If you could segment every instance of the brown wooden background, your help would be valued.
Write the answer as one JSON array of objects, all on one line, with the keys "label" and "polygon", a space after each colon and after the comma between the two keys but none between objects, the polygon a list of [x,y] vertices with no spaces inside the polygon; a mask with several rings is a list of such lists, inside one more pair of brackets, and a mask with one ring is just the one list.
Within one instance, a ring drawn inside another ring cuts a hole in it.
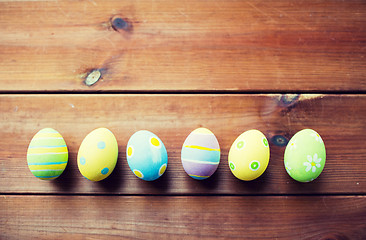
[{"label": "brown wooden background", "polygon": [[[288,0],[268,1],[193,0],[189,1],[156,0],[142,1],[10,1],[0,0],[0,239],[213,239],[366,239],[366,1],[292,1]],[[283,156],[286,143],[295,133],[304,128],[313,128],[323,137],[327,152],[327,162],[323,173],[314,182],[303,184],[290,179],[283,167]],[[84,179],[77,169],[76,156],[81,140],[96,127],[108,127],[115,135],[119,145],[118,163],[110,178],[96,183]],[[35,178],[27,168],[26,153],[30,138],[43,127],[53,127],[62,134],[69,148],[69,163],[63,175],[54,181],[42,181]],[[269,138],[271,153],[270,164],[263,176],[252,182],[238,181],[230,172],[227,162],[228,149],[239,134],[253,127],[260,130]],[[126,163],[125,150],[128,139],[136,130],[146,129],[158,134],[167,148],[169,160],[167,171],[158,181],[145,182],[135,177]],[[187,135],[194,129],[201,126],[211,129],[218,138],[222,153],[218,171],[206,181],[196,181],[186,175],[180,161],[180,149]],[[98,81],[90,86],[90,79]]]}]

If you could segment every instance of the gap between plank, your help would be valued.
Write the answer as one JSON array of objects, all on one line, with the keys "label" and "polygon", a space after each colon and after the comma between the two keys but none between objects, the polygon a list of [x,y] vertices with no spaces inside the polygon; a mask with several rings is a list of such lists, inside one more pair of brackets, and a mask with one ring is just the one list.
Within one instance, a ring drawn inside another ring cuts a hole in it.
[{"label": "gap between plank", "polygon": [[366,193],[330,193],[308,194],[275,194],[277,193],[269,194],[186,194],[182,193],[172,194],[117,194],[119,193],[113,194],[102,194],[96,193],[98,194],[88,193],[19,193],[16,192],[12,193],[0,193],[0,195],[9,196],[141,196],[174,197],[179,197],[183,196],[190,197],[209,196],[216,197],[229,197],[236,196],[241,197],[239,196],[246,197],[277,197],[275,196],[282,197],[287,197],[308,196],[362,196],[366,196]]},{"label": "gap between plank", "polygon": [[137,94],[135,95],[144,94],[150,94],[154,95],[163,94],[169,95],[178,94],[216,94],[366,94],[366,90],[350,90],[352,91],[344,90],[340,90],[336,91],[330,90],[305,90],[307,91],[297,90],[294,91],[286,90],[277,91],[273,90],[254,90],[250,91],[224,90],[164,90],[124,90],[120,91],[108,90],[84,91],[72,91],[68,90],[54,91],[30,91],[24,90],[12,91],[8,91],[0,90],[0,95],[7,95],[26,94],[30,95],[43,94],[102,94]]}]

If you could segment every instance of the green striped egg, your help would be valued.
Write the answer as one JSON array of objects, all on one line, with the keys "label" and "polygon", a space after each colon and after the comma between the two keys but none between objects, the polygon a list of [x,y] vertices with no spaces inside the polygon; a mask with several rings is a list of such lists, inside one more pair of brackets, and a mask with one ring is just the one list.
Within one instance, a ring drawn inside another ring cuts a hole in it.
[{"label": "green striped egg", "polygon": [[28,166],[33,175],[41,179],[46,180],[50,180],[54,179],[58,177],[62,174],[66,167],[68,160],[68,150],[65,142],[63,138],[60,133],[55,130],[51,128],[45,128],[36,133],[32,139],[29,145],[27,153],[27,160]]}]

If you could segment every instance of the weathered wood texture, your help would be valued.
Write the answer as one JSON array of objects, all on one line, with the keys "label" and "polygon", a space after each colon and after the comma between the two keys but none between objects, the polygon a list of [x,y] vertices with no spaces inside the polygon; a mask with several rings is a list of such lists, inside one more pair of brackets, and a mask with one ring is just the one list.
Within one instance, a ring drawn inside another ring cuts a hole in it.
[{"label": "weathered wood texture", "polygon": [[[324,194],[338,193],[365,194],[366,190],[366,134],[366,96],[357,95],[213,95],[92,95],[0,95],[0,193],[56,193],[165,194]],[[283,155],[286,142],[275,141],[277,135],[282,139],[289,139],[298,131],[305,128],[312,128],[318,131],[325,141],[327,152],[327,160],[325,170],[318,179],[311,183],[301,184],[291,179],[287,174],[283,165]],[[76,160],[77,152],[82,140],[91,130],[103,126],[113,131],[119,143],[119,157],[117,167],[109,178],[99,183],[91,182],[82,177],[78,170]],[[63,175],[57,180],[49,182],[36,179],[27,168],[26,153],[29,142],[35,133],[43,127],[52,127],[59,131],[65,139],[70,152],[69,163]],[[256,128],[264,132],[270,141],[271,157],[269,167],[263,176],[252,182],[245,182],[238,180],[231,174],[227,162],[227,154],[232,143],[243,131]],[[135,177],[128,167],[125,155],[127,141],[134,132],[143,129],[147,129],[157,134],[163,141],[168,151],[169,161],[167,171],[162,178],[154,182],[145,182]],[[222,151],[221,162],[218,170],[213,177],[205,181],[193,180],[185,173],[181,164],[180,153],[183,142],[190,132],[200,126],[209,127],[218,138]]]},{"label": "weathered wood texture", "polygon": [[[366,91],[366,57],[366,2],[362,0],[338,1],[293,1],[289,0],[267,1],[232,1],[224,0],[202,1],[172,1],[168,0],[144,1],[0,1],[0,91],[93,91],[97,90],[110,91],[140,90],[157,91],[221,90],[262,91],[328,91],[337,90]],[[93,69],[100,69],[103,78],[89,88],[83,83],[87,74]],[[122,21],[111,24],[118,17],[128,22],[126,27]]]},{"label": "weathered wood texture", "polygon": [[195,238],[206,239],[305,239],[363,239],[366,234],[366,197],[324,197],[320,196],[306,197],[203,197],[162,197],[90,196],[35,196],[31,197],[17,196],[0,196],[0,224],[2,236],[7,239],[119,239],[123,238],[132,239],[189,239]]},{"label": "weathered wood texture", "polygon": [[[165,0],[143,1],[82,0],[78,1],[12,1],[0,0],[0,119],[0,195],[0,223],[0,239],[178,239],[229,239],[366,239],[366,95],[356,95],[366,92],[366,0],[338,1],[334,0],[302,1],[283,0],[273,1],[196,0],[182,1]],[[313,128],[323,137],[327,151],[327,162],[323,173],[313,183],[301,184],[291,179],[283,167],[283,157],[286,141],[303,128]],[[29,142],[35,133],[43,127],[54,127],[64,136],[70,152],[69,163],[63,175],[55,181],[43,181],[35,178],[27,168],[26,153]],[[108,179],[96,183],[84,179],[77,169],[76,156],[81,142],[88,133],[97,127],[106,127],[113,131],[119,143],[119,155],[117,167]],[[228,151],[235,138],[244,131],[253,128],[261,130],[269,138],[271,153],[270,165],[262,177],[250,183],[237,180],[230,172],[227,162]],[[136,130],[147,129],[155,133],[164,141],[169,157],[167,172],[157,181],[145,182],[135,177],[126,163],[125,150],[128,139]],[[193,180],[184,172],[180,158],[181,147],[189,132],[201,126],[211,129],[219,140],[222,152],[220,167],[212,177],[204,181]],[[329,93],[322,95],[272,95],[259,93],[310,92]],[[87,87],[88,83],[97,80],[95,84]],[[193,94],[207,91],[211,94]],[[93,79],[89,73],[95,71]]]}]

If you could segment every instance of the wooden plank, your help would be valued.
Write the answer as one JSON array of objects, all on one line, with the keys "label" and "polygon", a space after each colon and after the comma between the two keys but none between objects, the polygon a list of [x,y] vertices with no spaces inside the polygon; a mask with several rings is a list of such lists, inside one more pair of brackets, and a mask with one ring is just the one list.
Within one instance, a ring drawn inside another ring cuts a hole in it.
[{"label": "wooden plank", "polygon": [[151,239],[157,236],[161,239],[226,239],[231,238],[252,239],[363,239],[366,235],[366,197],[324,197],[320,196],[304,197],[188,197],[158,197],[96,196],[1,196],[0,221],[1,239],[10,239],[118,239],[122,237],[128,239]]},{"label": "wooden plank", "polygon": [[[209,90],[258,91],[305,91],[309,90],[330,91],[366,91],[366,57],[366,4],[363,0],[341,1],[329,0],[315,1],[236,1],[232,0],[192,1],[170,1],[166,0],[146,1],[0,1],[0,91],[93,91],[97,90],[112,91],[166,90],[170,91]],[[102,77],[94,86],[85,86],[84,81],[91,69],[100,69]],[[118,17],[129,23],[124,30],[122,22],[112,27],[112,22]]]},{"label": "wooden plank", "polygon": [[[43,193],[142,194],[331,194],[335,193],[348,194],[366,194],[366,150],[364,144],[366,140],[366,95],[243,95],[239,94],[227,95],[191,95],[187,94],[147,95],[82,95],[54,95],[0,95],[0,193]],[[300,184],[291,179],[285,171],[283,164],[284,145],[275,136],[285,140],[290,138],[298,131],[305,128],[312,128],[319,132],[325,141],[327,152],[327,162],[324,171],[320,177],[312,183]],[[109,178],[99,183],[90,182],[82,177],[77,168],[76,158],[78,149],[82,140],[89,132],[98,127],[108,127],[115,135],[119,145],[119,157],[117,167]],[[69,163],[63,175],[55,181],[43,181],[34,177],[28,169],[26,161],[26,152],[30,140],[37,131],[45,127],[52,127],[59,131],[64,137],[70,152]],[[270,141],[271,157],[269,167],[262,177],[252,182],[243,182],[232,176],[227,163],[227,154],[232,143],[242,132],[255,128],[261,130]],[[157,134],[163,141],[168,151],[169,161],[167,172],[156,182],[145,182],[135,177],[127,165],[125,154],[127,141],[134,132],[143,129],[147,129]],[[221,162],[217,171],[210,179],[199,181],[190,178],[184,171],[181,164],[180,153],[183,142],[191,131],[202,126],[211,129],[217,137],[221,147]]]}]

